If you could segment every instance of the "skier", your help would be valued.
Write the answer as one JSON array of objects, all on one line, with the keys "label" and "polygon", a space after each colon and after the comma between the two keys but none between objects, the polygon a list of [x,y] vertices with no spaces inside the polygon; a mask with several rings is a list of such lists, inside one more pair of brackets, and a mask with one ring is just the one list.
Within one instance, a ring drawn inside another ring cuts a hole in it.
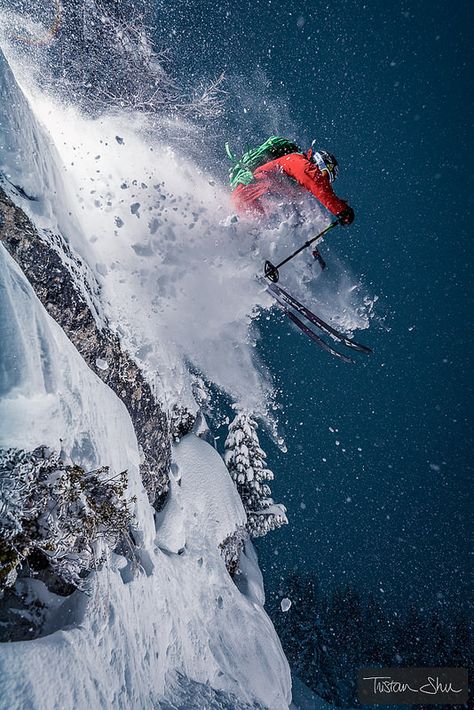
[{"label": "skier", "polygon": [[313,146],[305,153],[292,141],[274,135],[259,147],[244,154],[238,162],[226,143],[227,156],[235,163],[230,170],[230,182],[233,190],[232,200],[237,212],[256,217],[267,217],[274,211],[274,204],[278,201],[293,201],[302,188],[309,192],[344,225],[350,225],[354,218],[354,212],[347,202],[336,195],[333,190],[332,185],[338,174],[338,162],[334,156],[323,150],[315,151]]},{"label": "skier", "polygon": [[[348,225],[353,222],[354,212],[347,202],[334,193],[332,185],[338,174],[338,163],[334,156],[324,150],[314,151],[314,141],[309,151],[303,152],[296,143],[273,135],[259,147],[248,151],[238,160],[231,150],[228,143],[225,144],[227,155],[233,164],[229,172],[233,203],[237,210],[252,217],[269,217],[281,203],[291,204],[298,202],[302,189],[308,191],[337,218],[321,232],[313,237],[276,265],[267,260],[265,264],[264,275],[267,280],[266,288],[289,319],[314,342],[326,351],[345,362],[354,362],[347,355],[335,349],[315,332],[314,327],[348,348],[367,354],[372,352],[370,348],[354,341],[312,312],[278,284],[279,278],[279,269],[307,247],[321,239],[324,235],[338,224]],[[324,270],[325,264],[317,249],[312,253]]]}]

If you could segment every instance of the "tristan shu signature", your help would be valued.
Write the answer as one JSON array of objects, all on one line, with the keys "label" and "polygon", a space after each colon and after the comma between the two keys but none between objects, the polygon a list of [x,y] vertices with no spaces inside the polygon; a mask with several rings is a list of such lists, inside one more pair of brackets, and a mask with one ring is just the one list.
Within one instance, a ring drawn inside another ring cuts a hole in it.
[{"label": "tristan shu signature", "polygon": [[438,676],[434,677],[429,676],[426,678],[427,682],[416,689],[412,687],[407,683],[395,680],[388,676],[371,676],[367,677],[363,677],[363,680],[373,680],[373,694],[394,693],[403,693],[409,691],[416,693],[423,693],[428,695],[432,695],[454,693],[461,693],[464,689],[456,689],[452,687],[452,683],[441,683]]}]

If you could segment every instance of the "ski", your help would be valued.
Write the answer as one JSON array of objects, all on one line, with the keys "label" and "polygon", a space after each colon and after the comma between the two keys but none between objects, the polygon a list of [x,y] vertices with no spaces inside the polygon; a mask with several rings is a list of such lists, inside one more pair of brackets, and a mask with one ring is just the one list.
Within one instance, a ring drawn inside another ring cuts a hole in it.
[{"label": "ski", "polygon": [[347,347],[366,354],[371,354],[372,350],[368,347],[350,339],[332,326],[327,323],[303,305],[284,289],[275,283],[267,283],[267,289],[275,298],[279,297],[284,303],[290,306],[306,318],[323,332],[328,335],[336,341],[342,343]]},{"label": "ski", "polygon": [[344,362],[354,364],[354,361],[349,357],[337,351],[328,344],[292,312],[286,307],[284,303],[276,299],[277,303],[288,318],[304,333],[323,350]]}]

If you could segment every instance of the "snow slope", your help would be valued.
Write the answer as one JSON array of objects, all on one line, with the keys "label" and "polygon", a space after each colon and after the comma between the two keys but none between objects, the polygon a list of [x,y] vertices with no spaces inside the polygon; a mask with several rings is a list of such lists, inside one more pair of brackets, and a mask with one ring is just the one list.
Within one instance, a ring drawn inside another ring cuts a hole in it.
[{"label": "snow slope", "polygon": [[[170,502],[159,517],[157,534],[152,510],[139,481],[137,445],[130,420],[122,403],[87,367],[55,322],[47,315],[17,266],[1,247],[1,394],[2,446],[34,447],[40,443],[58,447],[88,468],[108,464],[116,470],[129,469],[129,491],[138,497],[135,506],[140,565],[136,570],[123,556],[112,554],[109,564],[93,576],[90,598],[76,592],[56,615],[54,632],[36,640],[1,645],[0,652],[0,707],[10,709],[32,707],[36,709],[103,707],[130,708],[155,707],[185,707],[183,697],[203,697],[203,707],[242,707],[253,702],[272,709],[287,708],[290,701],[289,669],[272,625],[255,596],[247,597],[231,582],[217,545],[246,519],[242,505],[220,456],[209,444],[190,434],[176,447],[172,469],[172,493]],[[259,577],[250,556],[247,561],[254,582]]]},{"label": "snow slope", "polygon": [[0,419],[0,446],[22,448],[30,451],[43,444],[55,450],[63,449],[75,462],[89,470],[106,464],[117,470],[132,466],[136,469],[139,461],[134,431],[124,406],[105,384],[87,367],[61,329],[42,307],[18,266],[1,245],[0,250],[0,269],[2,276],[0,295]]}]

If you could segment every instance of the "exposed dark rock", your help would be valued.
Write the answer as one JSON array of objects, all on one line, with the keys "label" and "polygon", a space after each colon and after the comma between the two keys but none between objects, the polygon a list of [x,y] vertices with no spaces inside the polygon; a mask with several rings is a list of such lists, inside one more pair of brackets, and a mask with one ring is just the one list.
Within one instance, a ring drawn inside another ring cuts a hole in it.
[{"label": "exposed dark rock", "polygon": [[19,580],[17,589],[8,588],[0,594],[0,643],[30,640],[38,637],[47,617],[47,609],[44,603],[25,588],[25,580]]},{"label": "exposed dark rock", "polygon": [[26,214],[14,204],[0,186],[0,240],[21,268],[47,311],[62,328],[90,368],[109,386],[124,403],[131,417],[142,454],[141,472],[143,483],[151,502],[159,506],[167,489],[170,458],[170,439],[167,419],[149,384],[130,355],[123,350],[117,336],[106,326],[99,327],[91,296],[99,294],[100,287],[88,273],[86,267],[61,236],[50,234],[43,236],[34,226]]},{"label": "exposed dark rock", "polygon": [[235,531],[225,538],[223,542],[219,546],[220,551],[225,563],[227,570],[233,578],[239,569],[240,557],[246,542],[249,540],[249,534],[245,527],[241,526],[238,526]]},{"label": "exposed dark rock", "polygon": [[179,442],[182,437],[191,432],[197,419],[196,415],[191,413],[187,408],[176,404],[171,411],[169,426],[171,437],[174,442]]}]

